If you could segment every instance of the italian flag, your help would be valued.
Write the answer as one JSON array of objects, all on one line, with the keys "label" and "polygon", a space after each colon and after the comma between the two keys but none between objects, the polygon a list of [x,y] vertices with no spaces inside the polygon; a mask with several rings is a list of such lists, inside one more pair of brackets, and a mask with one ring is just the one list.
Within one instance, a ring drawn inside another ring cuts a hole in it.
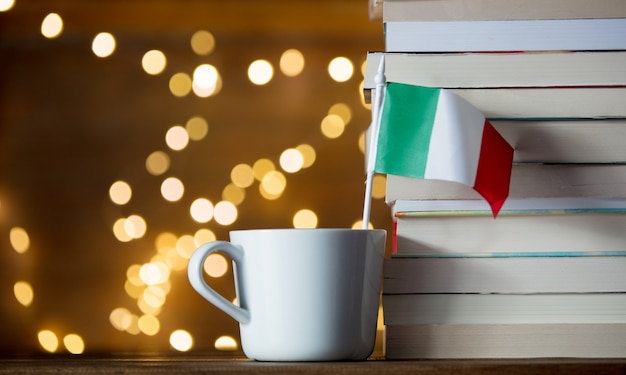
[{"label": "italian flag", "polygon": [[474,188],[490,205],[495,218],[508,196],[513,157],[513,149],[480,112],[464,99],[450,91],[445,89],[425,87],[389,82],[383,92],[384,96],[379,125],[374,168],[374,172],[418,178],[446,180],[464,184]]}]

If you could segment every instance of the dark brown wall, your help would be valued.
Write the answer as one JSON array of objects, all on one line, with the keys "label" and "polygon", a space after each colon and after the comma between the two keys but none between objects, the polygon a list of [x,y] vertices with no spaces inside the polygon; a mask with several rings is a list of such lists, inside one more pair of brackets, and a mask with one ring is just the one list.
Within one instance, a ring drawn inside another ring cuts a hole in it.
[{"label": "dark brown wall", "polygon": [[[39,329],[52,329],[60,335],[78,332],[84,339],[87,352],[106,351],[169,350],[168,334],[179,327],[191,331],[196,340],[196,350],[213,350],[213,340],[224,333],[238,338],[236,323],[201,299],[190,288],[183,271],[171,275],[172,289],[160,315],[161,331],[155,337],[133,336],[113,329],[109,321],[110,312],[121,305],[137,312],[135,301],[123,291],[128,266],[150,261],[157,233],[167,230],[180,235],[208,226],[221,239],[227,239],[229,229],[257,227],[290,227],[292,214],[303,207],[316,210],[320,227],[347,227],[360,217],[363,200],[363,158],[356,141],[369,122],[370,113],[360,102],[361,65],[368,50],[382,50],[382,25],[368,19],[367,0],[333,1],[242,0],[234,1],[190,0],[63,1],[17,0],[13,9],[0,14],[0,300],[0,351],[7,354],[40,350],[36,337]],[[200,195],[218,201],[233,166],[265,157],[277,161],[280,151],[307,142],[317,149],[317,162],[310,168],[289,176],[286,192],[279,200],[267,201],[259,195],[257,185],[249,188],[236,223],[226,228],[213,222],[203,225],[194,222],[187,213],[190,202]],[[159,195],[162,177],[149,176],[144,167],[145,157],[154,150],[167,150],[163,140],[166,130],[174,124],[183,124],[197,114],[209,121],[209,136],[179,152],[168,151],[173,165],[166,175],[175,175],[185,182],[187,190],[180,203],[167,203]],[[206,61],[221,70],[224,86],[219,96],[175,98],[168,90],[169,76],[180,71],[191,72],[195,66]],[[279,74],[266,86],[255,86],[246,79],[247,64],[260,57],[277,65],[281,53],[288,48],[298,48],[306,58],[305,72],[292,79]],[[340,139],[330,141],[321,136],[318,125],[332,104],[343,101],[353,109],[353,119]],[[110,229],[117,218],[135,213],[145,217],[149,232],[141,239],[126,243],[117,242]],[[325,71],[329,60],[341,54],[358,65],[356,75],[346,83],[333,82]],[[200,28],[212,32],[218,44],[213,55],[198,57],[189,46],[189,37]],[[151,77],[141,69],[141,56],[150,49],[161,49],[169,59],[165,73]],[[109,58],[98,58],[90,51],[91,39],[100,31],[111,32],[117,39],[117,51]],[[108,198],[108,188],[117,179],[127,180],[135,191],[132,201],[126,206],[114,206]],[[39,31],[42,19],[50,12],[59,13],[66,24],[63,33],[56,39],[45,39]],[[13,295],[13,284],[20,279],[31,282],[36,295],[30,307],[19,306]],[[12,227],[26,228],[32,244],[24,255],[12,250],[8,234]],[[377,227],[390,229],[389,211],[381,200],[376,200],[372,220]],[[234,294],[230,274],[214,282],[227,295]]]}]

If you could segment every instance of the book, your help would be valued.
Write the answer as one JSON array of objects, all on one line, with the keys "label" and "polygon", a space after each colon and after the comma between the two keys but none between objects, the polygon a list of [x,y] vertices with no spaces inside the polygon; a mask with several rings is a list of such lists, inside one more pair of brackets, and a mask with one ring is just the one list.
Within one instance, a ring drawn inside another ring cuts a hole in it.
[{"label": "book", "polygon": [[495,219],[485,200],[396,200],[392,207],[395,219],[394,244],[394,256],[439,257],[568,256],[626,255],[626,199],[552,198],[508,199]]},{"label": "book", "polygon": [[501,358],[545,358],[568,357],[603,358],[622,358],[626,356],[626,324],[556,324],[513,324],[395,325],[385,326],[385,354],[388,359]]},{"label": "book", "polygon": [[[576,87],[564,88],[560,87],[540,88],[501,88],[449,89],[456,94],[462,97],[474,106],[489,120],[516,119],[560,119],[607,118],[619,118],[626,117],[626,85],[617,87]],[[374,90],[365,90],[366,100],[370,100]]]},{"label": "book", "polygon": [[607,163],[626,162],[626,119],[578,119],[574,120],[531,121],[499,120],[491,121],[495,129],[515,148],[514,157],[514,162],[519,163]]},{"label": "book", "polygon": [[626,357],[626,234],[626,140],[626,63],[626,7],[619,1],[556,0],[552,2],[512,0],[373,0],[379,12],[381,4],[386,52],[368,53],[363,87],[366,103],[375,100],[375,78],[381,57],[385,56],[385,81],[449,89],[476,107],[515,149],[510,196],[495,220],[484,200],[470,187],[449,182],[387,175],[386,201],[391,205],[394,222],[394,253],[384,261],[382,299],[385,324],[385,352],[388,359],[460,358]]},{"label": "book", "polygon": [[[536,197],[611,197],[626,197],[626,164],[559,164],[555,165],[529,164],[513,165],[508,199]],[[401,176],[387,175],[386,184],[386,200],[389,205],[398,200],[474,199],[478,200],[482,199],[478,193],[470,187],[465,185],[441,180],[418,179]]]},{"label": "book", "polygon": [[[552,198],[508,198],[502,206],[501,211],[504,215],[517,216],[555,215],[619,213],[626,213],[626,198],[560,197]],[[433,199],[431,200],[397,200],[392,205],[392,212],[396,217],[409,218],[413,217],[418,218],[435,216],[440,217],[452,216],[459,217],[480,217],[491,214],[489,204],[484,200],[469,200],[455,199],[445,200]]]},{"label": "book", "polygon": [[[494,120],[490,121],[494,127],[514,149],[514,163],[597,163],[607,163],[626,162],[626,119],[581,119],[577,120]],[[593,142],[588,141],[593,138]]]},{"label": "book", "polygon": [[510,294],[521,293],[525,294],[544,293],[626,293],[626,256],[594,256],[587,257],[432,257],[385,258],[383,265],[383,294],[442,293],[497,293]]},{"label": "book", "polygon": [[494,20],[535,19],[559,19],[626,17],[626,6],[622,0],[552,0],[548,1],[542,0],[440,0],[434,1],[412,0],[370,0],[370,3],[375,3],[378,10],[373,18],[389,21],[419,21]]},{"label": "book", "polygon": [[[385,74],[387,82],[397,82],[450,89],[467,100],[490,120],[515,119],[552,119],[615,118],[626,117],[626,51],[586,52],[553,51],[540,53],[457,53],[435,54],[413,53],[409,54],[395,53],[385,53]],[[370,53],[367,57],[366,71],[364,77],[364,99],[370,103],[375,92],[375,76],[383,53]]]},{"label": "book", "polygon": [[382,300],[384,315],[384,324],[389,325],[444,324],[582,324],[618,323],[626,324],[626,293],[583,293],[561,294],[439,294],[426,293],[422,294],[382,294]]},{"label": "book", "polygon": [[385,76],[387,81],[424,86],[448,88],[494,88],[547,87],[620,86],[626,85],[626,51],[580,52],[562,51],[542,52],[492,53],[397,53],[371,52],[367,53],[363,87],[366,91],[376,88],[375,77],[382,57],[385,57]]},{"label": "book", "polygon": [[584,18],[580,19],[556,19],[461,21],[384,21],[385,48],[387,52],[446,52],[479,51],[595,50],[619,50],[626,49],[626,18]]}]

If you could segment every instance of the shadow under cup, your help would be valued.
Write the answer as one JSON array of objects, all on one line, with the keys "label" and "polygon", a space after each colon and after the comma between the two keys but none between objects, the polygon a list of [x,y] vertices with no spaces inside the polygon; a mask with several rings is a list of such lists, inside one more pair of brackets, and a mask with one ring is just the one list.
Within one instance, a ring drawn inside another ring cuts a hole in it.
[{"label": "shadow under cup", "polygon": [[[309,361],[364,360],[372,353],[375,341],[386,234],[384,230],[334,229],[260,229],[234,231],[230,233],[230,242],[216,241],[202,245],[193,253],[188,266],[188,273],[191,284],[199,294],[239,322],[242,348],[248,358],[265,361]],[[213,290],[204,280],[202,270],[205,259],[213,252],[222,253],[233,260],[236,292],[240,307],[236,306]]]}]

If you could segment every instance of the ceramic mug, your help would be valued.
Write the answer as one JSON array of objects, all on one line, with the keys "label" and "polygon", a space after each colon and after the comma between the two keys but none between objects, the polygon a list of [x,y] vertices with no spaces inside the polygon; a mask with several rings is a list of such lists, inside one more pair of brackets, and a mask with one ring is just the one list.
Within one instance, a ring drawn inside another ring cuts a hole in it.
[{"label": "ceramic mug", "polygon": [[[242,349],[248,358],[263,361],[309,361],[364,360],[372,353],[375,341],[386,234],[386,230],[330,229],[257,229],[230,231],[230,242],[215,241],[204,244],[193,253],[188,265],[188,277],[193,287],[200,295],[239,322]],[[238,306],[230,302],[208,285],[203,276],[203,265],[207,257],[216,251],[232,259]]]}]

